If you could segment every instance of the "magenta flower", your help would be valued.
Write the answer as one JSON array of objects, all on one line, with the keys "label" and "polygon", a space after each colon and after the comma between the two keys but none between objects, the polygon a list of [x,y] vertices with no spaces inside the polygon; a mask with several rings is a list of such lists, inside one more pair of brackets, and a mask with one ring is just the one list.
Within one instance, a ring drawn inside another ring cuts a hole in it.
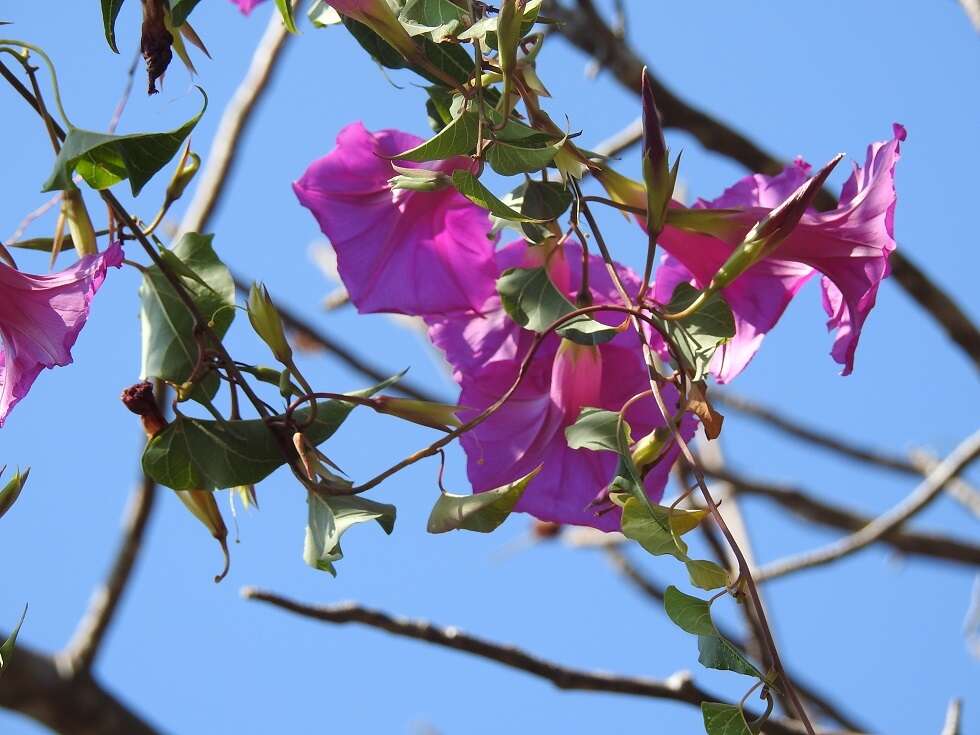
[{"label": "magenta flower", "polygon": [[[525,379],[513,397],[487,420],[460,438],[468,459],[468,474],[475,493],[496,488],[544,464],[544,471],[532,481],[516,508],[547,521],[591,526],[605,530],[618,530],[620,513],[603,495],[616,470],[618,459],[613,453],[568,448],[564,432],[587,406],[619,411],[630,398],[650,388],[635,333],[627,332],[598,347],[585,347],[550,335],[535,355]],[[494,293],[478,312],[458,313],[428,319],[430,338],[444,353],[462,390],[459,403],[467,409],[460,417],[465,421],[497,400],[514,383],[520,363],[535,337],[508,318]],[[578,246],[570,243],[549,269],[556,285],[564,280],[566,296],[573,297],[582,274]],[[636,440],[664,424],[652,397],[635,403],[625,414]],[[590,288],[594,304],[617,304],[621,302],[602,260],[594,255],[590,260]],[[654,502],[660,499],[679,449],[673,445],[645,477],[646,492]],[[511,267],[535,267],[538,253],[520,240],[505,247],[497,255],[498,274]],[[630,292],[636,294],[640,280],[629,269],[618,269]],[[622,322],[622,313],[596,314],[598,320],[611,324]],[[687,439],[694,433],[695,423],[688,415],[681,426]],[[676,393],[667,390],[668,401],[676,401]]]},{"label": "magenta flower", "polygon": [[[336,149],[312,164],[293,187],[302,205],[312,212],[337,253],[338,269],[355,305],[362,312],[394,312],[413,315],[428,315],[478,308],[494,291],[493,243],[487,238],[490,227],[488,215],[451,188],[428,192],[392,188],[388,181],[397,174],[388,158],[417,146],[422,139],[390,129],[371,134],[358,122],[343,129],[338,136]],[[445,173],[470,164],[460,157],[431,167]],[[400,166],[421,168],[426,165],[399,161]]]},{"label": "magenta flower", "polygon": [[233,3],[238,6],[241,12],[246,15],[250,14],[254,8],[265,0],[232,0]]},{"label": "magenta flower", "polygon": [[[827,212],[807,211],[791,235],[768,257],[755,264],[722,291],[736,318],[737,336],[716,354],[711,368],[721,383],[731,380],[750,362],[766,333],[772,329],[797,291],[818,270],[822,275],[823,305],[829,317],[827,329],[836,330],[831,356],[843,366],[842,375],[852,372],[855,352],[863,324],[874,305],[879,284],[889,273],[888,257],[895,247],[893,220],[896,200],[894,171],[906,133],[902,126],[894,125],[894,139],[870,145],[864,167],[857,166],[843,188],[837,209]],[[736,225],[723,236],[698,235],[668,225],[659,240],[668,253],[657,273],[655,299],[666,303],[678,282],[688,280],[703,288],[750,228],[798,188],[806,179],[809,166],[800,160],[775,177],[753,175],[740,180],[712,202],[700,200],[694,208],[731,208],[744,210],[734,218]]]},{"label": "magenta flower", "polygon": [[91,300],[104,281],[108,267],[121,267],[123,256],[122,247],[117,242],[102,253],[85,257],[64,271],[50,275],[28,275],[0,263],[0,427],[14,406],[25,396],[42,369],[66,365],[72,362],[70,351],[87,319]]}]

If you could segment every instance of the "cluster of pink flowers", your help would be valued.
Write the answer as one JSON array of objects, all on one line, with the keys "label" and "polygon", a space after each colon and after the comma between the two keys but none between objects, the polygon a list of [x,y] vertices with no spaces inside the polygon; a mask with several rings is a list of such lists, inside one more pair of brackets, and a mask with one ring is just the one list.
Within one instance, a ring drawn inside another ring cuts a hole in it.
[{"label": "cluster of pink flowers", "polygon": [[[581,281],[580,245],[570,242],[548,253],[521,240],[498,247],[490,236],[489,214],[450,188],[427,192],[393,189],[389,181],[395,174],[390,158],[421,143],[417,137],[396,131],[370,132],[357,123],[340,132],[335,150],[313,163],[293,187],[300,202],[311,211],[336,250],[339,273],[360,312],[390,312],[422,317],[431,342],[443,352],[461,389],[460,401],[466,419],[491,405],[513,384],[534,337],[505,314],[494,285],[507,268],[545,266],[554,285],[572,299]],[[620,411],[627,400],[650,387],[635,334],[625,333],[598,347],[585,347],[550,334],[535,355],[517,392],[497,413],[461,438],[468,460],[468,474],[476,493],[500,486],[544,463],[546,469],[531,483],[517,507],[543,520],[618,529],[618,513],[602,496],[616,470],[617,458],[612,453],[569,449],[564,432],[586,406]],[[771,256],[757,263],[722,291],[736,318],[737,336],[717,352],[711,371],[718,380],[729,380],[744,368],[802,285],[819,270],[823,275],[824,304],[836,335],[832,356],[850,372],[860,331],[888,268],[888,255],[893,249],[894,171],[904,130],[896,126],[894,140],[871,145],[864,168],[857,167],[844,187],[838,209],[827,213],[808,212],[787,241]],[[805,181],[808,166],[799,161],[774,178],[755,174],[738,182],[717,199],[694,206],[738,209],[724,235],[713,237],[667,226],[660,240],[667,253],[658,270],[653,297],[665,304],[681,280],[704,286],[750,228]],[[621,302],[602,261],[593,256],[589,262],[591,299],[595,305]],[[652,400],[633,404],[625,415],[638,439],[664,423]],[[653,501],[660,499],[678,449],[672,446],[644,480]],[[473,163],[460,157],[428,166],[446,174]],[[640,286],[639,278],[623,265],[616,268],[634,297]],[[685,416],[681,433],[691,436],[695,421]],[[598,318],[616,324],[621,314]]]}]

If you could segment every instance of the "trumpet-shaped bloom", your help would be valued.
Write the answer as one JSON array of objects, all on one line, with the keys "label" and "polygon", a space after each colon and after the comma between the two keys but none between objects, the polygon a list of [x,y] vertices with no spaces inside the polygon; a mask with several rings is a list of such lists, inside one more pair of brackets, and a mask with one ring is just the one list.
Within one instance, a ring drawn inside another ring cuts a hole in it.
[{"label": "trumpet-shaped bloom", "polygon": [[[478,308],[494,291],[493,242],[487,237],[490,229],[489,215],[451,188],[430,192],[391,188],[389,180],[397,174],[389,159],[422,143],[418,137],[392,130],[369,133],[359,122],[341,130],[334,151],[314,162],[293,186],[299,201],[314,214],[324,234],[329,238],[337,254],[338,270],[354,303],[361,312],[393,312],[414,315],[430,315]],[[471,165],[461,158],[438,163],[433,168],[444,173]],[[423,168],[423,163],[399,162],[404,167]]]},{"label": "trumpet-shaped bloom", "polygon": [[[768,257],[755,264],[722,291],[736,318],[737,337],[717,353],[711,368],[721,382],[728,382],[746,366],[758,349],[763,336],[776,324],[792,297],[816,271],[822,274],[823,305],[829,317],[827,328],[836,331],[831,357],[843,366],[842,375],[852,372],[855,352],[863,324],[874,305],[879,284],[889,273],[888,257],[894,249],[895,169],[906,130],[895,124],[893,140],[869,145],[864,167],[857,166],[843,188],[837,208],[827,212],[808,211],[788,238]],[[657,273],[655,299],[668,302],[674,286],[683,279],[704,287],[749,229],[804,183],[810,166],[799,161],[776,176],[753,175],[742,179],[713,201],[698,201],[695,208],[738,209],[731,229],[719,236],[693,233],[668,225],[659,240],[668,254]]]},{"label": "trumpet-shaped bloom", "polygon": [[[598,347],[579,346],[553,335],[547,336],[530,362],[525,376],[512,398],[484,422],[460,438],[467,457],[468,476],[476,492],[494,489],[544,464],[544,471],[533,480],[515,508],[543,520],[614,530],[619,527],[620,510],[602,499],[619,461],[613,453],[568,448],[564,430],[576,421],[583,408],[593,407],[619,411],[631,397],[650,389],[636,334],[629,331]],[[511,321],[495,292],[478,310],[427,318],[431,340],[443,351],[462,390],[459,402],[465,409],[460,418],[468,420],[492,404],[511,387],[536,336]],[[551,278],[571,298],[581,279],[581,266],[577,246],[571,243],[549,260]],[[589,267],[591,296],[594,304],[619,304],[619,297],[601,258],[592,256]],[[635,403],[625,414],[636,439],[664,424],[652,397]],[[502,248],[497,255],[498,275],[510,267],[538,267],[542,245],[531,249],[521,240]],[[672,445],[645,478],[646,490],[653,501],[660,499],[679,449]],[[629,269],[619,267],[620,275],[631,294],[638,292],[639,280]],[[622,313],[598,313],[594,317],[611,325],[623,321]],[[687,439],[694,433],[694,419],[686,418],[681,427]],[[667,401],[676,400],[676,394],[667,389]]]},{"label": "trumpet-shaped bloom", "polygon": [[121,267],[123,254],[120,244],[115,244],[102,253],[82,258],[77,263],[60,273],[47,275],[28,275],[0,263],[0,427],[14,406],[26,395],[42,369],[66,365],[72,362],[71,349],[87,319],[91,300],[104,281],[108,267]]}]

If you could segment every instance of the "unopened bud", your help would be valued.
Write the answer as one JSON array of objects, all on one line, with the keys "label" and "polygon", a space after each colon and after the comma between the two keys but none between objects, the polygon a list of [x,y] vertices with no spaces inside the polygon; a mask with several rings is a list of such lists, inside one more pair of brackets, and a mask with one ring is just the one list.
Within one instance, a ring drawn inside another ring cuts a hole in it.
[{"label": "unopened bud", "polygon": [[755,263],[774,252],[794,230],[831,172],[844,155],[839,154],[764,218],[754,225],[711,280],[706,292],[715,292],[728,285]]},{"label": "unopened bud", "polygon": [[194,178],[200,167],[201,160],[198,154],[189,151],[189,142],[183,156],[166,189],[164,207],[168,207],[180,198]]},{"label": "unopened bud", "polygon": [[632,461],[641,472],[656,461],[661,455],[670,437],[670,432],[667,428],[659,427],[637,441],[631,453]]},{"label": "unopened bud", "polygon": [[289,364],[292,360],[292,351],[286,338],[281,318],[265,286],[256,282],[251,286],[247,306],[248,316],[254,330],[269,347],[277,359],[284,364]]},{"label": "unopened bud", "polygon": [[679,157],[672,170],[669,165],[667,150],[660,118],[654,99],[652,84],[645,66],[642,75],[642,98],[644,138],[642,156],[642,167],[646,191],[647,230],[654,239],[661,233],[666,222],[667,211],[673,195],[679,164]]},{"label": "unopened bud", "polygon": [[387,396],[381,396],[375,399],[375,405],[380,412],[390,414],[414,423],[446,431],[462,425],[456,413],[461,410],[460,406],[419,400],[398,398]]},{"label": "unopened bud", "polygon": [[63,192],[63,209],[76,253],[81,257],[97,254],[98,250],[96,234],[79,189],[73,187]]},{"label": "unopened bud", "polygon": [[402,189],[427,192],[439,191],[452,185],[452,179],[444,173],[423,168],[411,168],[399,166],[393,164],[393,168],[399,173],[388,181],[392,189]]},{"label": "unopened bud", "polygon": [[225,564],[221,573],[215,577],[215,583],[219,582],[227,575],[230,565],[230,559],[227,544],[227,528],[212,492],[201,490],[191,490],[189,491],[175,491],[178,497],[189,511],[208,529],[213,537],[218,541],[223,553]]}]

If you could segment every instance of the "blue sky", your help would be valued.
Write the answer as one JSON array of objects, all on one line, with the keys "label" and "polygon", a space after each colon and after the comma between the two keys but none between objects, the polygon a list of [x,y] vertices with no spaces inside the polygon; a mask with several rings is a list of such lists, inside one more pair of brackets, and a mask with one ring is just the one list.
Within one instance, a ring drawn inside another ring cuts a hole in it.
[{"label": "blue sky", "polygon": [[[662,677],[687,667],[709,688],[737,697],[745,681],[699,670],[694,642],[615,576],[599,553],[528,542],[528,519],[517,515],[494,535],[428,536],[423,527],[435,495],[435,465],[421,463],[386,483],[372,497],[399,505],[399,520],[391,538],[366,525],[347,535],[338,579],[308,569],[301,557],[306,510],[301,489],[282,471],[260,486],[261,511],[240,515],[241,543],[234,545],[231,575],[217,587],[218,549],[173,497],[162,494],[136,574],[96,666],[100,677],[167,732],[294,732],[313,727],[356,733],[468,733],[698,732],[700,714],[688,706],[627,697],[559,692],[545,682],[485,662],[356,627],[326,627],[238,599],[239,587],[256,584],[312,603],[351,599],[519,645],[569,665]],[[887,137],[895,120],[910,131],[898,172],[897,234],[900,246],[980,320],[976,211],[980,98],[972,90],[980,68],[980,45],[957,3],[844,2],[723,4],[633,2],[629,36],[673,89],[781,154],[821,163],[840,150],[862,162],[867,143]],[[128,269],[110,275],[74,352],[75,365],[45,373],[0,433],[0,463],[33,466],[30,485],[0,526],[0,626],[8,627],[30,601],[23,642],[48,651],[64,645],[114,554],[121,514],[135,479],[141,434],[117,395],[138,377],[137,273]],[[392,73],[390,83],[341,29],[315,30],[304,24],[250,130],[213,227],[217,251],[240,273],[265,280],[274,295],[393,373],[410,366],[412,379],[449,398],[454,388],[419,336],[383,316],[320,313],[320,300],[332,287],[308,256],[320,233],[288,186],[350,121],[426,134],[423,96],[410,75]],[[975,574],[966,568],[898,557],[877,546],[833,567],[801,574],[766,587],[772,619],[786,660],[882,733],[939,732],[947,698],[980,692],[980,663],[969,655],[962,632]],[[734,389],[832,431],[897,451],[923,446],[942,454],[976,428],[980,402],[975,369],[897,286],[886,283],[863,335],[853,376],[838,377],[815,282],[803,291]],[[97,3],[0,2],[5,32],[45,46],[57,62],[69,114],[82,126],[101,129],[112,116],[137,39],[137,2],[129,2],[118,20],[121,57],[106,48]],[[752,476],[797,481],[827,498],[872,513],[889,507],[913,489],[914,479],[873,473],[790,442],[732,414],[722,440],[731,465]],[[638,115],[638,100],[606,77],[586,78],[586,60],[557,38],[542,53],[541,75],[555,97],[547,108],[594,144]],[[244,71],[271,7],[243,19],[226,0],[211,0],[194,13],[195,25],[215,58],[195,58],[212,105],[194,134],[195,148],[205,155],[223,107]],[[36,119],[9,91],[0,90],[4,183],[0,206],[0,236],[6,238],[45,197],[38,193],[52,156]],[[330,445],[330,456],[361,479],[430,441],[427,433],[356,413]],[[168,129],[197,111],[198,99],[187,73],[176,64],[155,98],[134,94],[120,130]],[[830,541],[836,534],[803,526],[759,500],[744,501],[759,559],[769,560]],[[714,196],[743,172],[686,136],[670,133],[668,144],[684,151],[682,177],[692,195]],[[301,366],[316,386],[341,391],[367,384],[328,356],[303,355]],[[916,524],[975,540],[978,526],[952,500],[942,499]],[[643,244],[621,218],[609,214],[604,221],[618,258],[639,266]],[[243,359],[267,360],[240,320],[229,336],[232,352]],[[682,569],[661,559],[640,559],[657,580],[683,584]],[[0,712],[0,731],[20,735],[43,731],[19,716]],[[147,218],[156,209],[163,183],[149,185],[135,208]],[[449,485],[466,491],[462,454],[449,452]],[[964,733],[980,729],[977,705],[968,699]],[[46,259],[20,256],[22,268],[42,272]],[[54,223],[42,219],[30,233],[47,235]],[[636,157],[626,156],[621,167],[636,174]]]}]

